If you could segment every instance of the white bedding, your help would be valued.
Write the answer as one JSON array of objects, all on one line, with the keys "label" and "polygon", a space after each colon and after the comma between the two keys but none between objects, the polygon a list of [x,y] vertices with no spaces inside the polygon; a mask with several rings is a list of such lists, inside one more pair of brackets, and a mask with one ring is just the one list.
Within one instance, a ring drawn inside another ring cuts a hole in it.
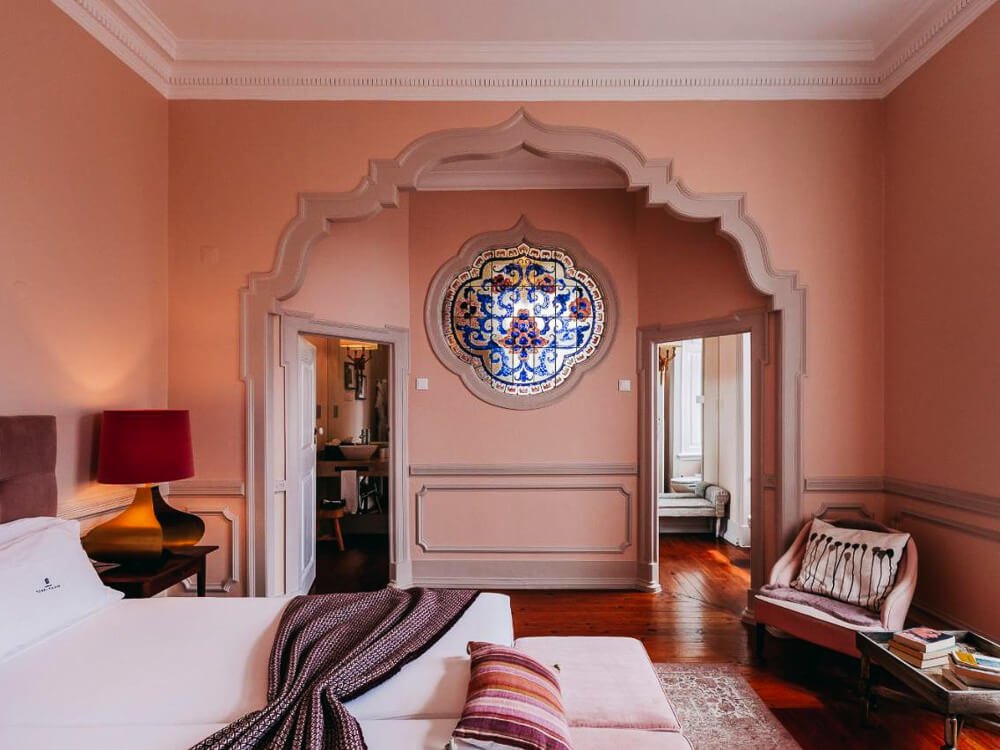
[{"label": "white bedding", "polygon": [[[117,601],[91,617],[0,663],[0,747],[132,747],[130,725],[144,734],[143,748],[182,748],[249,711],[264,704],[267,659],[284,599],[177,598]],[[455,625],[433,647],[384,684],[347,704],[360,720],[402,717],[457,717],[461,712],[468,680],[467,641],[477,639],[513,645],[513,629],[508,596],[482,593]],[[67,745],[67,731],[74,739]]]}]

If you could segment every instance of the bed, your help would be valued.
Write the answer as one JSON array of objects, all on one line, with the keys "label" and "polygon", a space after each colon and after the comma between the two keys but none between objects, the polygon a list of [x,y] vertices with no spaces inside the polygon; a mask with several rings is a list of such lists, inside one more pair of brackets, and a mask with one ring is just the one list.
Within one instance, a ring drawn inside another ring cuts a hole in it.
[{"label": "bed", "polygon": [[[268,654],[286,600],[275,598],[169,598],[117,601],[0,661],[0,748],[143,748],[147,750],[176,750],[190,746],[264,703]],[[631,748],[635,750],[691,750],[639,642],[628,639],[535,638],[515,640],[508,596],[484,592],[433,646],[384,683],[346,704],[361,725],[370,750],[442,750],[461,714],[469,678],[468,641],[484,641],[516,647],[562,666],[563,692],[575,750]],[[0,418],[0,525],[25,517],[55,515],[56,500],[54,479],[55,427],[52,418]]]}]

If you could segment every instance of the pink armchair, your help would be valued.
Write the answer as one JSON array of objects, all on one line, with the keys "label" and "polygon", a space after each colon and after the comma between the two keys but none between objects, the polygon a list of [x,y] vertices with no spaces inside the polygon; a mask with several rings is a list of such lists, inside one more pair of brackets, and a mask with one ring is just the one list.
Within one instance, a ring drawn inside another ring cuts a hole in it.
[{"label": "pink armchair", "polygon": [[[798,638],[856,657],[861,656],[855,645],[856,632],[866,630],[899,630],[904,628],[905,620],[916,587],[918,560],[916,547],[911,537],[906,547],[899,566],[895,585],[886,597],[878,614],[848,604],[838,603],[836,607],[820,609],[801,603],[769,597],[765,588],[755,596],[755,610],[756,628],[755,651],[758,658],[762,658],[766,626],[771,626]],[[803,527],[790,548],[775,564],[769,580],[771,585],[789,587],[798,574],[812,524],[812,520]],[[843,519],[831,522],[838,527],[886,532],[894,530],[868,519]],[[851,617],[851,622],[831,613],[828,609],[835,609]]]}]

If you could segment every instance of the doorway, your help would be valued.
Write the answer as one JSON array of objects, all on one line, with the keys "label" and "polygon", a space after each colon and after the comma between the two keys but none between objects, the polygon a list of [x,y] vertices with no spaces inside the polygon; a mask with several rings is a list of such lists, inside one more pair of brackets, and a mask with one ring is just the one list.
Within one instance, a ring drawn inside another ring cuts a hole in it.
[{"label": "doorway", "polygon": [[285,547],[284,564],[286,593],[323,593],[377,590],[391,583],[406,583],[399,566],[398,513],[404,495],[405,429],[405,386],[408,358],[408,333],[402,330],[370,328],[315,320],[289,313],[282,316],[280,366],[275,374],[284,381],[284,398],[275,405],[274,423],[283,427],[278,436],[285,446]]},{"label": "doorway", "polygon": [[712,533],[736,546],[748,548],[750,544],[751,431],[751,333],[733,334],[666,342],[657,345],[657,411],[656,418],[658,531],[661,535],[673,533]]},{"label": "doorway", "polygon": [[315,349],[315,366],[316,504],[316,576],[310,588],[311,593],[367,591],[383,588],[389,582],[389,506],[391,431],[389,420],[390,345],[374,341],[316,334],[301,334],[301,338]]}]

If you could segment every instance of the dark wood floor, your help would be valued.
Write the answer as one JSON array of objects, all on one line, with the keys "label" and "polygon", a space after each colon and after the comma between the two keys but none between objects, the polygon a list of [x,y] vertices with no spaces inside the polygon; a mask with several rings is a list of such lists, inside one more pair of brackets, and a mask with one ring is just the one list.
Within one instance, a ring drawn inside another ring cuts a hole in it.
[{"label": "dark wood floor", "polygon": [[[798,641],[767,640],[767,661],[762,667],[752,664],[747,631],[740,619],[749,583],[748,553],[707,536],[668,536],[661,538],[659,569],[663,593],[564,591],[510,591],[516,635],[618,635],[639,638],[655,662],[736,663],[752,686],[805,750],[939,750],[942,738],[940,717],[927,711],[885,702],[876,713],[872,727],[864,727],[856,695],[857,661]],[[388,581],[387,537],[375,536],[348,537],[346,553],[339,553],[333,543],[320,543],[315,593],[378,589]],[[964,750],[1000,750],[1000,737],[977,729],[965,729],[960,747]]]},{"label": "dark wood floor", "polygon": [[321,541],[317,543],[317,570],[316,579],[310,593],[332,593],[376,590],[386,586],[389,579],[389,564],[388,535],[360,534],[345,537],[345,551],[340,553],[334,541]]},{"label": "dark wood floor", "polygon": [[[655,595],[633,592],[510,591],[516,635],[621,635],[641,639],[654,662],[735,663],[767,705],[805,750],[862,750],[939,750],[942,740],[941,720],[936,714],[885,702],[875,714],[873,727],[864,727],[855,694],[858,666],[855,660],[797,641],[768,638],[765,666],[753,666],[747,630],[740,620],[749,583],[748,553],[707,536],[663,536],[660,547],[660,576],[663,593]],[[969,728],[962,733],[962,750],[1000,749],[1000,736]]]}]

